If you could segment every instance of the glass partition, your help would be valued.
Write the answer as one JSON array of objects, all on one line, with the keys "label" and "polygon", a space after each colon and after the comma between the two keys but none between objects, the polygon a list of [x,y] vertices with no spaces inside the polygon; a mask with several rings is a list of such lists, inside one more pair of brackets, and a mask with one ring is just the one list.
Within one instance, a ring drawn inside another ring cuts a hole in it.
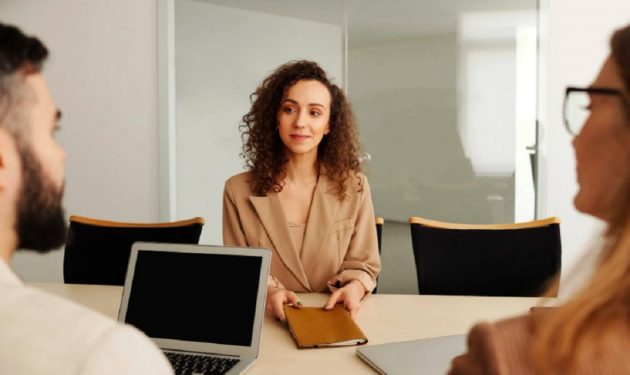
[{"label": "glass partition", "polygon": [[166,209],[171,217],[204,216],[207,222],[200,242],[220,244],[222,188],[224,180],[244,167],[240,155],[241,140],[238,125],[249,107],[249,95],[266,75],[283,62],[300,58],[317,60],[347,92],[358,119],[362,143],[370,157],[363,165],[370,182],[377,215],[386,218],[383,230],[383,271],[378,292],[417,293],[408,222],[410,215],[446,221],[476,223],[504,223],[529,220],[535,217],[537,10],[537,0],[462,0],[458,1],[402,0],[328,0],[319,2],[274,0],[170,0],[173,8],[173,42],[174,83],[169,87],[174,93],[175,120],[171,140],[173,161],[161,174],[170,173],[172,200]]},{"label": "glass partition", "polygon": [[[377,211],[387,220],[403,222],[415,215],[446,221],[477,223],[503,223],[533,219],[534,210],[532,170],[526,145],[535,144],[536,20],[534,9],[512,10],[480,9],[479,4],[460,4],[448,10],[442,2],[415,2],[401,14],[388,2],[370,20],[360,8],[348,7],[348,91],[358,117],[365,145],[371,157],[368,167]],[[397,27],[389,32],[380,19],[399,19]],[[443,23],[423,24],[434,16],[443,17]],[[520,198],[516,199],[518,177]]]}]

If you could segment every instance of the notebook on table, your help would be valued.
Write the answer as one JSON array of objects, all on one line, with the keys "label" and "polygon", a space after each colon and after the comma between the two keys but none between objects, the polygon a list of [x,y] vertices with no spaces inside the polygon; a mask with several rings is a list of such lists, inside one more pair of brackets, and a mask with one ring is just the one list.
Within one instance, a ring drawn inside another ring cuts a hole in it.
[{"label": "notebook on table", "polygon": [[298,348],[318,348],[357,345],[362,345],[367,343],[368,339],[341,304],[337,304],[330,310],[326,310],[321,307],[306,307],[296,308],[289,305],[284,305],[284,311],[286,316],[287,324],[296,344]]},{"label": "notebook on table", "polygon": [[267,280],[271,253],[264,249],[202,245],[135,242],[132,247],[118,320],[135,326],[151,338],[165,353],[177,374],[240,374],[252,365],[258,355],[264,312]]},{"label": "notebook on table", "polygon": [[384,344],[364,346],[356,349],[356,354],[380,374],[385,375],[404,375],[408,374],[427,375],[446,374],[450,368],[452,359],[466,351],[466,335],[462,334],[399,342],[395,342]]}]

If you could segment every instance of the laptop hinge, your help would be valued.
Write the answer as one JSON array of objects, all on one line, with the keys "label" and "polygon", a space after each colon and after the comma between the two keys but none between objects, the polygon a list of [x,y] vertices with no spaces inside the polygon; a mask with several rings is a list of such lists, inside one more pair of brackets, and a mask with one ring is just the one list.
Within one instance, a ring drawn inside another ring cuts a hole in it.
[{"label": "laptop hinge", "polygon": [[235,358],[237,359],[241,357],[237,355],[233,355],[222,353],[209,352],[205,352],[191,351],[178,349],[162,348],[163,351],[191,354],[200,355],[213,356],[217,356]]}]

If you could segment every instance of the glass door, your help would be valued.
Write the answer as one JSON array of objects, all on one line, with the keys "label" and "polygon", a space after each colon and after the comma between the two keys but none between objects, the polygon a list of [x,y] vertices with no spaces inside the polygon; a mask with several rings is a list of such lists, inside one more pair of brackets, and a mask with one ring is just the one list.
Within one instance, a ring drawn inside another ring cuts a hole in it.
[{"label": "glass door", "polygon": [[225,179],[243,169],[239,123],[249,107],[249,96],[261,79],[279,65],[293,59],[311,59],[319,62],[346,90],[358,119],[361,140],[369,157],[361,157],[371,185],[376,213],[385,219],[382,243],[383,271],[379,280],[379,293],[417,293],[408,220],[411,215],[445,221],[476,223],[504,223],[534,219],[535,199],[534,181],[536,141],[537,0],[322,0],[317,2],[274,0],[160,0],[162,41],[168,41],[168,56],[159,58],[169,76],[160,90],[160,108],[165,114],[160,115],[161,150],[161,183],[163,195],[162,216],[172,218],[203,216],[206,220],[202,243],[221,243],[222,190]]},{"label": "glass door", "polygon": [[356,0],[346,0],[344,4],[347,47],[347,90],[357,116],[364,145],[371,158],[364,165],[371,185],[376,213],[385,219],[383,230],[383,276],[380,280],[379,292],[415,293],[417,289],[408,220],[411,215],[443,221],[466,223],[509,223],[534,219],[535,195],[534,180],[536,125],[537,4],[536,0],[500,2],[494,1],[421,1],[395,0],[384,2]]}]

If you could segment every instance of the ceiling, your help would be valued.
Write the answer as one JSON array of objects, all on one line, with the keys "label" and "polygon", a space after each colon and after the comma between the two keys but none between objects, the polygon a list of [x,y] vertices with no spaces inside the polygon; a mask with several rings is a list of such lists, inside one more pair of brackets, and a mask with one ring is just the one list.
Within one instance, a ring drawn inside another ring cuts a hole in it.
[{"label": "ceiling", "polygon": [[194,0],[224,6],[329,24],[343,25],[344,12],[347,18],[349,46],[353,48],[399,40],[407,40],[426,35],[456,32],[460,15],[471,12],[490,12],[530,10],[537,9],[537,0],[339,0],[319,0],[315,1],[299,0]]}]

